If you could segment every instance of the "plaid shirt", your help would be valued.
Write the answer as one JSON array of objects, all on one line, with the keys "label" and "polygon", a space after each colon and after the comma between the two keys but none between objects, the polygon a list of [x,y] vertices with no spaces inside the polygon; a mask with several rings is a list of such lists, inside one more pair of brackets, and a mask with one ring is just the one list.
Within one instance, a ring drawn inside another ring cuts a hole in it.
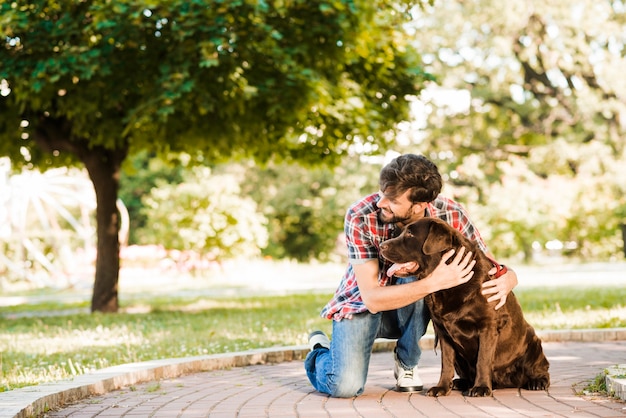
[{"label": "plaid shirt", "polygon": [[[352,205],[347,212],[344,225],[349,258],[350,262],[333,298],[321,311],[321,316],[338,321],[342,319],[349,319],[355,314],[368,311],[362,300],[352,264],[358,264],[368,260],[377,259],[379,263],[379,274],[378,281],[380,286],[389,285],[389,279],[386,274],[387,269],[393,264],[381,257],[379,251],[380,243],[392,237],[401,231],[395,224],[381,223],[378,219],[379,210],[377,203],[381,197],[376,193],[364,198]],[[434,201],[428,204],[425,216],[436,217],[444,220],[471,240],[476,241],[483,251],[487,253],[487,248],[478,231],[471,222],[466,211],[459,203],[439,195]]]}]

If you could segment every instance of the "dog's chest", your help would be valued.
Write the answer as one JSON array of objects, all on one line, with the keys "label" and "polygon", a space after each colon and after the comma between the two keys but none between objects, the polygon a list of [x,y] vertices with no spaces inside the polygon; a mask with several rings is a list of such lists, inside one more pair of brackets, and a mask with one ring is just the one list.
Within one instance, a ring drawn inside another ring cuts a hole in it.
[{"label": "dog's chest", "polygon": [[454,288],[440,291],[429,295],[424,299],[430,312],[433,322],[439,322],[443,324],[451,325],[458,322],[480,322],[482,317],[488,313],[486,300],[480,292],[480,284],[471,282],[464,285],[458,286]]}]

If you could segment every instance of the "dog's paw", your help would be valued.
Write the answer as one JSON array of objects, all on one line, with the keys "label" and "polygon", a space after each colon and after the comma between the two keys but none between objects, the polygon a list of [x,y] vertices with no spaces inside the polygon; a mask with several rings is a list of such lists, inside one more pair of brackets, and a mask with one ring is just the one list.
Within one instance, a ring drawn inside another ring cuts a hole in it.
[{"label": "dog's paw", "polygon": [[537,377],[533,378],[530,378],[524,387],[524,389],[535,391],[544,390],[548,388],[549,386],[549,378],[547,377]]},{"label": "dog's paw", "polygon": [[490,388],[486,386],[475,386],[470,389],[466,392],[464,394],[465,396],[474,397],[487,397],[492,395],[492,392]]},{"label": "dog's paw", "polygon": [[452,389],[439,386],[436,386],[429,389],[426,394],[429,396],[433,397],[446,396],[452,391],[450,390]]}]

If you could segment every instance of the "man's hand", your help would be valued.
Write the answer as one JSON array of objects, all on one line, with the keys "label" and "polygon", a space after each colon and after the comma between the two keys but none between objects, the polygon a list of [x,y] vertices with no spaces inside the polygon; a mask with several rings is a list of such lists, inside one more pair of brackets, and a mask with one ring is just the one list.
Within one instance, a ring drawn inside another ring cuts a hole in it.
[{"label": "man's hand", "polygon": [[465,248],[461,247],[453,260],[448,265],[447,262],[455,253],[454,249],[449,251],[443,255],[439,264],[430,276],[437,281],[432,284],[436,287],[432,292],[454,287],[467,282],[472,278],[473,274],[472,270],[476,262],[475,260],[472,260],[472,252],[465,253]]},{"label": "man's hand", "polygon": [[[517,277],[516,273],[509,268],[505,274],[496,279],[485,281],[482,286],[483,287],[482,294],[486,296],[490,295],[486,301],[489,302],[499,300],[498,304],[495,307],[496,310],[502,307],[506,302],[507,296],[518,283]],[[489,271],[490,275],[496,274],[498,268],[494,267]]]}]

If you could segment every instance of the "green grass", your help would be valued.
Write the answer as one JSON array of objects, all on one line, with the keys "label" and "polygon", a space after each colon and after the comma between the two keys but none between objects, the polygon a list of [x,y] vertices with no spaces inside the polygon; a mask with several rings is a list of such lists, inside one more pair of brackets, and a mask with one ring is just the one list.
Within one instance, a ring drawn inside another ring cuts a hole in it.
[{"label": "green grass", "polygon": [[[309,294],[274,297],[166,299],[158,298],[151,302],[140,300],[123,307],[123,313],[113,314],[86,313],[49,316],[37,306],[23,306],[24,311],[15,308],[2,320],[3,324],[0,334],[0,362],[2,373],[0,377],[0,392],[23,386],[63,379],[92,370],[120,364],[164,358],[231,352],[266,347],[300,344],[305,343],[310,329],[320,328],[330,332],[330,322],[319,317],[319,311],[331,295]],[[27,311],[35,316],[19,316]],[[54,305],[64,311],[69,307]]]},{"label": "green grass", "polygon": [[614,286],[600,288],[590,287],[574,287],[528,288],[516,289],[515,293],[523,309],[526,319],[537,329],[566,329],[605,328],[622,327],[626,326],[626,288]]},{"label": "green grass", "polygon": [[577,394],[581,395],[592,396],[596,395],[605,396],[612,396],[608,392],[606,382],[607,370],[605,369],[600,373],[595,376],[581,391],[577,391]]},{"label": "green grass", "polygon": [[[220,297],[137,297],[126,302],[119,314],[90,314],[84,302],[18,305],[2,311],[0,334],[0,392],[48,381],[60,380],[92,370],[120,364],[157,359],[239,351],[264,347],[305,344],[309,331],[318,328],[330,333],[331,323],[319,317],[320,308],[332,297],[329,293],[296,295],[230,298]],[[604,288],[559,288],[520,289],[515,292],[524,310],[527,320],[537,329],[626,327],[626,321],[626,289],[618,287]]]}]

